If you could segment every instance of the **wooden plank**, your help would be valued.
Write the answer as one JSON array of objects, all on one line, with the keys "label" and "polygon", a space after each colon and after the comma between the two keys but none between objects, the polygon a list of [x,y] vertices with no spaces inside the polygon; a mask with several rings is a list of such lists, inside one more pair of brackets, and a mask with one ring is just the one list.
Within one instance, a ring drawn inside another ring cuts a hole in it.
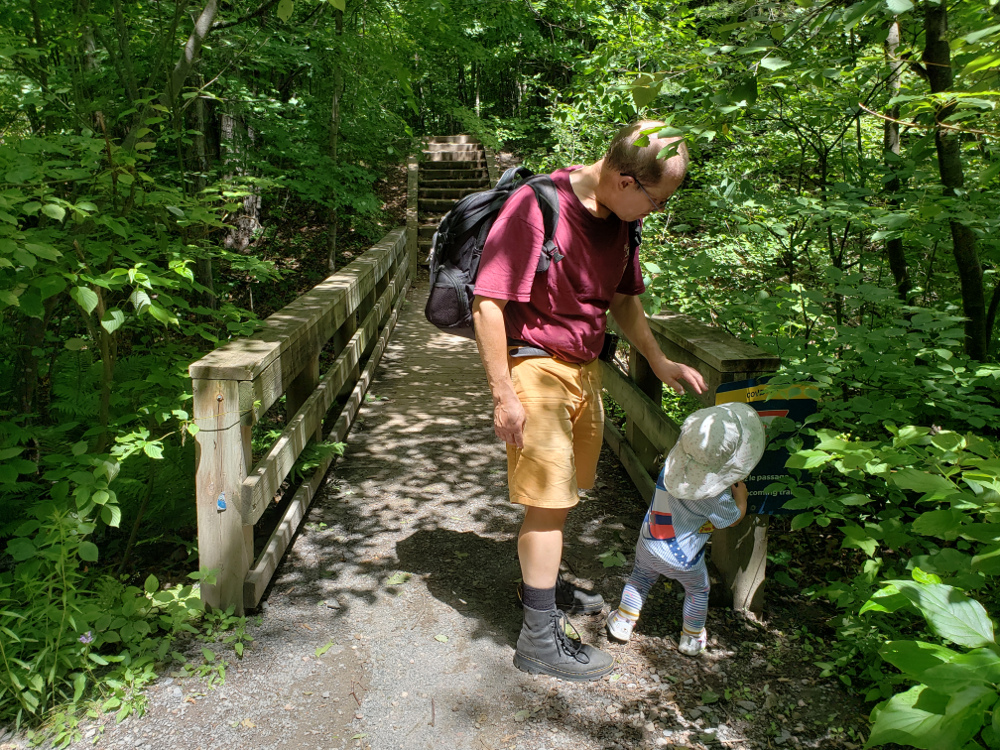
[{"label": "wooden plank", "polygon": [[655,488],[655,481],[644,468],[640,461],[623,436],[616,427],[606,420],[604,426],[604,437],[605,441],[618,458],[629,475],[640,494],[647,502],[651,501]]},{"label": "wooden plank", "polygon": [[668,452],[679,435],[679,429],[646,394],[642,392],[614,366],[602,361],[601,365],[603,386],[609,394],[625,411],[628,419],[634,419],[637,426],[650,440],[660,453]]},{"label": "wooden plank", "polygon": [[[253,568],[248,573],[244,583],[243,596],[246,607],[257,607],[277,567],[323,481],[334,457],[330,456],[321,463],[309,482],[303,484],[296,493]],[[328,436],[328,440],[336,442],[344,440],[355,418],[396,323],[411,281],[407,277],[373,353],[348,402]],[[405,265],[401,270],[406,271]]]},{"label": "wooden plank", "polygon": [[[336,332],[346,325],[352,327],[355,315],[364,298],[368,297],[378,281],[374,275],[365,275],[351,290],[350,298],[343,296],[333,302],[332,322],[343,321],[331,335],[323,323],[302,331],[296,341],[278,359],[271,362],[253,381],[250,393],[244,400],[258,405],[254,413],[255,420],[259,420],[287,389],[287,385],[307,363],[313,352],[323,347]],[[386,263],[382,271],[388,271],[392,263]],[[399,256],[405,255],[399,247]]]},{"label": "wooden plank", "polygon": [[404,262],[397,270],[396,276],[385,292],[373,306],[367,317],[316,388],[289,422],[269,451],[242,483],[238,506],[240,514],[246,524],[256,524],[312,435],[322,428],[322,424],[327,412],[362,357],[370,342],[375,340],[385,313],[389,313],[400,289],[404,287],[408,274],[408,257],[404,257]]},{"label": "wooden plank", "polygon": [[[213,379],[253,380],[278,359],[285,359],[284,352],[296,349],[299,338],[308,338],[310,343],[299,348],[308,351],[318,340],[322,346],[356,308],[358,302],[388,270],[396,258],[405,253],[405,228],[397,228],[363,255],[267,319],[264,330],[252,337],[231,342],[209,353],[188,368],[192,378]],[[283,383],[289,382],[309,360],[307,354],[298,358],[289,356],[288,363],[297,362],[298,370],[281,372]]]},{"label": "wooden plank", "polygon": [[193,381],[193,407],[195,424],[200,428],[195,437],[196,500],[198,535],[199,570],[215,570],[215,583],[202,582],[200,588],[202,601],[208,606],[223,609],[233,606],[236,614],[244,614],[243,582],[253,560],[252,527],[244,525],[236,507],[241,485],[251,461],[250,427],[240,418],[238,384],[234,381],[217,381],[197,379]]},{"label": "wooden plank", "polygon": [[410,155],[407,162],[407,197],[406,220],[406,241],[411,271],[415,273],[418,261],[418,223],[419,160],[416,155]]},{"label": "wooden plank", "polygon": [[780,363],[779,358],[738,339],[722,329],[708,325],[689,316],[670,311],[665,311],[649,318],[649,325],[655,336],[666,339],[716,370],[728,373],[762,371],[776,371]]},{"label": "wooden plank", "polygon": [[[655,412],[662,412],[663,384],[655,374],[644,356],[634,346],[629,346],[629,378],[641,392],[649,397]],[[628,414],[626,422],[625,437],[642,464],[651,475],[656,472],[660,454],[664,452],[662,448],[652,442],[638,423],[638,414]]]},{"label": "wooden plank", "polygon": [[486,165],[490,183],[491,186],[496,186],[499,180],[500,175],[496,161],[495,155],[491,149],[484,147]]}]

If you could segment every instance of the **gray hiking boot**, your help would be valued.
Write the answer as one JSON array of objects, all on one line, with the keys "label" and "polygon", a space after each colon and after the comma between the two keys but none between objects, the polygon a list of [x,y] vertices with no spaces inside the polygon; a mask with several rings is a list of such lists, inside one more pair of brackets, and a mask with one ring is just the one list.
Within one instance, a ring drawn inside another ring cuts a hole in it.
[{"label": "gray hiking boot", "polygon": [[[555,590],[556,607],[567,614],[599,614],[603,609],[605,603],[601,594],[583,589],[567,581],[560,575],[557,579]],[[523,584],[519,583],[517,589],[518,603],[523,605]]]},{"label": "gray hiking boot", "polygon": [[519,669],[530,674],[544,674],[570,681],[590,681],[599,679],[612,671],[615,661],[611,655],[591,646],[580,643],[578,636],[572,637],[567,634],[567,626],[572,627],[561,610],[538,611],[524,606],[524,619],[513,660],[514,665]]}]

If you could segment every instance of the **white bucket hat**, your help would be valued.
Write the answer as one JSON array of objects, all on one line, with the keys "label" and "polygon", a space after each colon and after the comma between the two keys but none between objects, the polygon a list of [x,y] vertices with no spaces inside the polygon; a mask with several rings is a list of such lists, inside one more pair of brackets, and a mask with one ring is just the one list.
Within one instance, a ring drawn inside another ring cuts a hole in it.
[{"label": "white bucket hat", "polygon": [[690,415],[683,424],[680,436],[668,455],[663,470],[665,487],[670,494],[680,499],[699,500],[718,495],[731,485],[749,475],[762,456],[765,448],[765,428],[756,411],[749,404],[733,402],[702,409]]}]

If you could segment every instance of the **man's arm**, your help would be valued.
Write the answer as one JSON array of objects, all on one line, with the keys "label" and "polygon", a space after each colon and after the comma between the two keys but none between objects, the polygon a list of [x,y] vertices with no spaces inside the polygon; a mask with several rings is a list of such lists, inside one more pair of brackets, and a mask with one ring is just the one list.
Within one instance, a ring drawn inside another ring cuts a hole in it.
[{"label": "man's arm", "polygon": [[486,374],[494,405],[494,427],[498,438],[519,448],[523,447],[523,432],[525,421],[525,412],[512,383],[507,363],[507,341],[503,313],[506,300],[475,296],[473,304],[473,320],[477,344]]},{"label": "man's arm", "polygon": [[693,368],[667,359],[658,346],[649,327],[640,301],[637,296],[616,293],[610,304],[610,311],[623,332],[628,339],[648,361],[653,371],[661,381],[681,395],[685,390],[680,381],[686,381],[696,393],[703,393],[706,389],[706,385],[700,373]]}]

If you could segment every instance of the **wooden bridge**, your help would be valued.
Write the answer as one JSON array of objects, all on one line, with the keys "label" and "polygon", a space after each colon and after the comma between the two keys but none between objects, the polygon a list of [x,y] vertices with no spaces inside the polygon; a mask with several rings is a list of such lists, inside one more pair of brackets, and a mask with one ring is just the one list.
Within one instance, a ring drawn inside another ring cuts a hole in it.
[{"label": "wooden bridge", "polygon": [[[264,329],[254,337],[233,341],[191,365],[196,419],[198,539],[200,567],[214,573],[201,587],[203,601],[214,607],[233,607],[238,614],[257,607],[327,473],[333,457],[323,460],[296,489],[287,482],[297,459],[310,441],[344,441],[359,411],[400,315],[420,316],[422,293],[413,289],[439,217],[462,195],[496,182],[498,175],[493,156],[469,136],[430,138],[423,153],[409,159],[407,227],[394,230],[362,256],[266,320]],[[608,421],[604,438],[644,497],[651,496],[656,468],[675,440],[679,429],[661,411],[662,387],[641,355],[623,338],[615,365],[604,364],[605,390],[626,413],[624,432]],[[710,386],[702,401],[711,405],[717,385],[777,370],[777,359],[718,330],[682,315],[666,313],[650,318],[651,329],[669,358],[697,367]],[[724,578],[734,608],[759,609],[766,554],[767,518],[749,517],[735,528],[717,532],[712,557]],[[277,408],[284,397],[285,428],[266,454],[253,464],[251,432],[269,410]],[[281,513],[265,544],[255,550],[253,526],[276,507]],[[447,398],[433,392],[422,395],[426,410],[448,409]],[[454,373],[456,380],[482,381],[481,371],[473,362],[471,371]],[[448,359],[449,337],[442,333],[433,357]],[[405,429],[405,415],[399,415],[400,429]]]}]

